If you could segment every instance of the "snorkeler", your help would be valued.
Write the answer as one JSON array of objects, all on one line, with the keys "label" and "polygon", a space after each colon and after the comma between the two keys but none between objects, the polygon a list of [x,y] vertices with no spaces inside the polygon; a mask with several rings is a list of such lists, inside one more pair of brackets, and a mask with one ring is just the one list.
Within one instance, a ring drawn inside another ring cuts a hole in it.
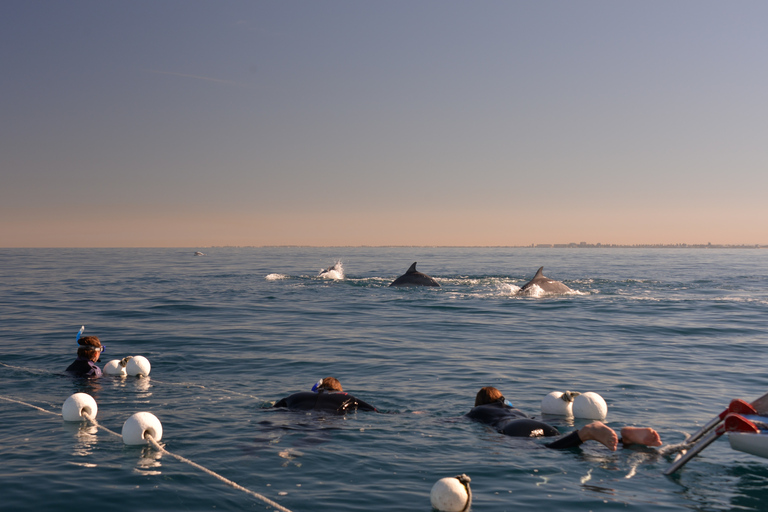
[{"label": "snorkeler", "polygon": [[77,344],[78,342],[77,359],[64,371],[73,377],[90,378],[97,378],[102,376],[102,370],[94,363],[100,361],[100,356],[104,349],[98,337],[94,336],[87,336],[81,337],[82,330],[78,333]]},{"label": "snorkeler", "polygon": [[[545,437],[556,436],[561,433],[555,428],[543,422],[530,418],[523,412],[508,404],[499,390],[493,387],[484,387],[476,394],[475,407],[465,415],[474,420],[491,426],[501,433],[516,437]],[[662,443],[659,435],[654,429],[641,427],[625,427],[621,429],[621,440],[617,435],[615,431],[600,421],[595,421],[552,442],[544,444],[549,448],[562,449],[576,447],[589,440],[594,440],[615,451],[620,440],[624,446],[635,444],[647,446],[660,446]]]},{"label": "snorkeler", "polygon": [[321,380],[313,386],[312,391],[295,393],[276,402],[273,407],[278,408],[286,408],[290,410],[309,411],[313,410],[333,413],[341,415],[355,410],[379,412],[375,407],[344,392],[339,381],[333,377],[328,377]]}]

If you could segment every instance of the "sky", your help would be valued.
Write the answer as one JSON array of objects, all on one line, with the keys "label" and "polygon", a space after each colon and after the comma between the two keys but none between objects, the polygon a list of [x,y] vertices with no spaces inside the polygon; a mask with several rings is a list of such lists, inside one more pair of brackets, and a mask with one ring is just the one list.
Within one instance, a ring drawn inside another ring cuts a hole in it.
[{"label": "sky", "polygon": [[290,245],[327,246],[511,246],[578,242],[613,244],[768,244],[768,2],[687,0],[599,1],[308,0],[232,1],[165,0],[85,1],[4,0],[0,5],[0,247],[186,247]]}]

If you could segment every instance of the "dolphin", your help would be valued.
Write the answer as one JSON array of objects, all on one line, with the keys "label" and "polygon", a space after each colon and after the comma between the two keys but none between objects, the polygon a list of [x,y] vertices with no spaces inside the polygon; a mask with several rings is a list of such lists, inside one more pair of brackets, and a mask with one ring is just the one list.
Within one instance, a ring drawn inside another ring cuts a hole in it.
[{"label": "dolphin", "polygon": [[343,279],[344,273],[341,261],[337,261],[335,264],[325,269],[321,269],[321,270],[318,276],[330,279]]},{"label": "dolphin", "polygon": [[574,291],[561,282],[553,280],[543,275],[543,267],[540,267],[533,278],[529,282],[522,286],[518,293],[521,294],[525,292],[535,285],[537,286],[546,293],[555,294],[562,294]]},{"label": "dolphin", "polygon": [[393,281],[389,286],[392,287],[410,287],[421,286],[440,287],[440,284],[431,277],[423,273],[416,270],[416,262],[414,262],[405,273]]}]

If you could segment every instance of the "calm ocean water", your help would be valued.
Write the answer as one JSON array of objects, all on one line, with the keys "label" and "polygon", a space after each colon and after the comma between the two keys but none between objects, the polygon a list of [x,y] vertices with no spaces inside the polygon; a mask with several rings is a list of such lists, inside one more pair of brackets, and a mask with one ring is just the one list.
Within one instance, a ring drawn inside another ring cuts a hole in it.
[{"label": "calm ocean water", "polygon": [[[552,510],[563,511],[766,510],[768,499],[768,460],[731,450],[725,438],[715,443],[671,478],[662,474],[671,461],[650,450],[608,450],[591,442],[576,450],[557,451],[544,448],[539,441],[508,438],[462,418],[481,386],[496,385],[516,406],[538,416],[542,397],[553,390],[595,391],[609,403],[608,425],[653,425],[666,443],[677,443],[723,409],[732,398],[754,399],[768,391],[768,250],[733,250],[378,248],[210,248],[199,258],[192,249],[52,250],[0,250],[0,398],[0,412],[1,510],[112,510],[116,511],[267,510],[266,504],[178,460],[145,447],[130,447],[104,430],[61,421],[61,404],[74,392],[87,391],[97,399],[99,424],[119,433],[125,420],[136,411],[153,412],[164,425],[164,447],[295,511],[430,510],[429,489],[439,478],[465,473],[471,477],[475,511]],[[75,336],[81,324],[108,347],[101,361],[142,354],[153,363],[149,379],[106,377],[86,387],[61,374],[75,356]],[[263,407],[328,375],[338,376],[347,391],[385,411],[336,417],[269,410]],[[543,265],[547,276],[563,281],[581,294],[547,298],[517,297],[513,293]],[[441,289],[393,289],[386,286],[412,264],[441,281]],[[318,271],[341,259],[347,277],[340,281],[317,278]],[[587,422],[553,419],[554,424],[566,432]]]}]

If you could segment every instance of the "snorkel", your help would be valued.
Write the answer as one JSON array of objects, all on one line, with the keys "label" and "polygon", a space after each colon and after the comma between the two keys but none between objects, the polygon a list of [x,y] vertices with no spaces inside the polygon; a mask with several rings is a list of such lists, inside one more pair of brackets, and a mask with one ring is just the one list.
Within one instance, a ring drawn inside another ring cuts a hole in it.
[{"label": "snorkel", "polygon": [[320,386],[322,386],[323,380],[325,379],[321,379],[316,383],[315,383],[311,389],[311,391],[317,393]]},{"label": "snorkel", "polygon": [[76,342],[78,345],[78,355],[80,355],[80,348],[92,351],[98,352],[99,355],[95,362],[101,362],[101,355],[105,352],[106,346],[99,341],[98,338],[94,338],[99,342],[99,346],[89,344],[80,344],[79,341],[84,331],[85,327],[81,325],[81,327],[77,334],[76,338]]}]

